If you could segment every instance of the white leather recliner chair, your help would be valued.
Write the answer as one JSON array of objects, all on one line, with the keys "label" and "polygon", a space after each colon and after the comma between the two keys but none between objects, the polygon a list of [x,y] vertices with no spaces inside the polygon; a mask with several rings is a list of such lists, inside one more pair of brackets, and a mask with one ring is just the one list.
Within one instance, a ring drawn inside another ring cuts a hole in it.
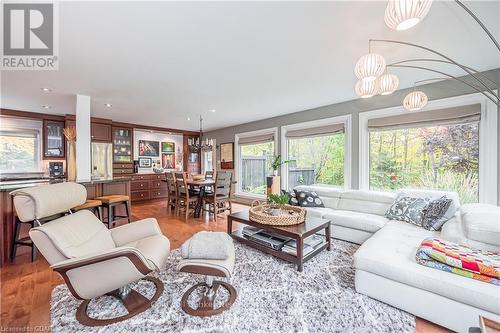
[{"label": "white leather recliner chair", "polygon": [[[29,235],[34,243],[55,271],[61,274],[73,296],[84,301],[79,306],[76,316],[80,323],[90,326],[102,326],[127,319],[150,308],[163,292],[163,283],[155,277],[147,276],[150,272],[164,268],[169,254],[170,246],[169,241],[162,233],[155,218],[146,219],[109,230],[91,211],[82,210],[56,219],[30,230]],[[23,189],[13,192],[15,209],[20,220],[37,220],[66,211],[85,202],[87,190],[82,185],[70,182]],[[106,294],[114,296],[123,302],[129,314],[109,319],[96,319],[88,317],[87,308],[90,300]],[[141,279],[148,280],[156,286],[156,292],[150,300],[126,285]]]}]

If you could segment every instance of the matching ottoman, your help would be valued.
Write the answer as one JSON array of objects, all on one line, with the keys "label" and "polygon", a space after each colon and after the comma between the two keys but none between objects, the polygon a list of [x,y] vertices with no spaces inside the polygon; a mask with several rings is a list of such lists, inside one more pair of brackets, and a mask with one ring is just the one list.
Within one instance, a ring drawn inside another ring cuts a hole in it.
[{"label": "matching ottoman", "polygon": [[[181,250],[183,258],[178,265],[178,270],[181,272],[204,275],[206,276],[206,281],[195,285],[188,289],[184,294],[181,301],[181,306],[184,311],[190,315],[204,317],[218,314],[230,308],[236,299],[237,293],[234,287],[229,283],[222,281],[214,281],[215,276],[228,279],[232,277],[235,260],[235,252],[232,238],[227,233],[221,232],[209,232],[203,231],[196,234],[190,239],[183,244]],[[217,306],[215,301],[220,287],[225,289],[228,295],[222,305]],[[194,307],[189,304],[190,297],[195,291],[202,294],[197,306]]]}]

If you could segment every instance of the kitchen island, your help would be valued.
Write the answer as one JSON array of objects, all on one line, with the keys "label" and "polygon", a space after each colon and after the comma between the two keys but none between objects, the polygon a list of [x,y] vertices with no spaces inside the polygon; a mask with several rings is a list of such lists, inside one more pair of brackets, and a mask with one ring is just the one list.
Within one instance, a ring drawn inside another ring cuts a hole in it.
[{"label": "kitchen island", "polygon": [[[43,179],[34,179],[30,180],[15,180],[0,182],[0,235],[1,239],[0,254],[0,268],[11,260],[11,253],[14,233],[15,221],[15,212],[13,204],[13,198],[10,194],[13,190],[37,186],[44,186],[55,180]],[[116,194],[126,195],[130,196],[130,177],[117,177],[107,180],[97,180],[86,182],[78,182],[87,188],[87,199],[92,199],[100,196]],[[27,236],[29,223],[21,231],[21,237]],[[117,207],[117,214],[123,214],[118,209]]]}]

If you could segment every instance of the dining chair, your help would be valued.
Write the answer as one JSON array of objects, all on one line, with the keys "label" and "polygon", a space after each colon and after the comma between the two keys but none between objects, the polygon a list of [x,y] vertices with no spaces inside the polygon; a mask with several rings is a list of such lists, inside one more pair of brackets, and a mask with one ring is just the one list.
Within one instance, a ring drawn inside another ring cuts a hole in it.
[{"label": "dining chair", "polygon": [[[215,174],[214,170],[209,170],[205,171],[205,177],[204,175],[205,180],[213,180],[214,178],[214,174]],[[205,188],[205,192],[208,193],[214,192],[213,191],[213,187],[211,186],[206,186]]]},{"label": "dining chair", "polygon": [[[176,172],[174,175],[177,193],[176,200],[176,214],[180,214],[179,213],[181,206],[184,206],[185,212],[185,219],[187,219],[189,215],[191,203],[195,205],[199,197],[191,195],[187,181],[187,177],[185,173],[180,172]],[[194,212],[194,207],[193,210]]]},{"label": "dining chair", "polygon": [[219,171],[216,175],[216,179],[213,192],[205,195],[203,203],[203,208],[208,203],[208,209],[202,208],[206,211],[214,215],[214,221],[217,222],[217,214],[224,212],[228,210],[231,214],[232,212],[231,193],[232,175],[231,171]]},{"label": "dining chair", "polygon": [[174,174],[173,172],[168,172],[164,175],[166,175],[167,191],[168,191],[167,204],[170,210],[173,208],[176,209],[177,197],[177,189]]}]

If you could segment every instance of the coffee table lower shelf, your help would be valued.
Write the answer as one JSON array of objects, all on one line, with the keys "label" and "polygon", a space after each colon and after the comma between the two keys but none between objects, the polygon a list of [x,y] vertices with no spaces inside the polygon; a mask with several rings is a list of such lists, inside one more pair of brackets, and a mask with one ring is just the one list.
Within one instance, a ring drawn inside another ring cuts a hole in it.
[{"label": "coffee table lower shelf", "polygon": [[[303,264],[324,250],[330,251],[331,246],[330,233],[330,221],[319,219],[307,219],[306,222],[299,226],[285,227],[276,227],[259,224],[248,219],[248,213],[241,212],[228,215],[228,227],[227,231],[233,239],[241,243],[283,260],[297,265],[298,272],[303,270]],[[292,238],[297,241],[297,253],[296,255],[274,249],[270,247],[244,237],[240,228],[234,231],[232,229],[233,220],[243,224],[254,226]],[[303,254],[304,244],[304,239],[323,230],[325,233],[325,242],[309,253],[305,255]]]}]

